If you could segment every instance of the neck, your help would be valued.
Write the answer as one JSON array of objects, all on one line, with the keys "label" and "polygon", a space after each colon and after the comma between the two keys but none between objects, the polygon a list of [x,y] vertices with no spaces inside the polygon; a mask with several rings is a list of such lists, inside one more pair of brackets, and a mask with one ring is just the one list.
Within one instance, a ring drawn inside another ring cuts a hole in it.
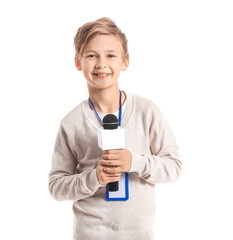
[{"label": "neck", "polygon": [[[94,105],[97,112],[102,113],[112,113],[118,111],[120,106],[120,102],[119,101],[120,97],[120,93],[118,88],[113,88],[115,89],[106,89],[100,90],[92,89],[94,90],[89,89],[89,94],[90,98]],[[125,100],[125,95],[122,91],[122,105]]]}]

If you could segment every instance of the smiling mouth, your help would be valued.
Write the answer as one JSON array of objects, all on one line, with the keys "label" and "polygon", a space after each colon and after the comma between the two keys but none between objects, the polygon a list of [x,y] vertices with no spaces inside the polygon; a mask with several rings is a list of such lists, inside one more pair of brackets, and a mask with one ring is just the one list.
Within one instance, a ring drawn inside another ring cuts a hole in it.
[{"label": "smiling mouth", "polygon": [[96,73],[93,73],[93,75],[98,76],[103,76],[101,77],[106,76],[108,76],[112,74],[110,73],[98,73],[100,74]]}]

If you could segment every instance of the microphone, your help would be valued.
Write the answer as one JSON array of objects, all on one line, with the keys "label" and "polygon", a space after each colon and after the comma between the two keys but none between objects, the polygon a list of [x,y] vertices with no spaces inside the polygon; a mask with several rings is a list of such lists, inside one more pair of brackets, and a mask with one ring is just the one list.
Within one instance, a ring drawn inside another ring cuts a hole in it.
[{"label": "microphone", "polygon": [[112,129],[117,129],[118,127],[119,122],[118,121],[117,117],[113,114],[107,114],[103,119],[103,128],[105,129],[114,130]]},{"label": "microphone", "polygon": [[[113,130],[118,128],[118,124],[119,124],[118,120],[116,116],[112,114],[107,114],[103,119],[103,128],[106,130]],[[114,182],[112,182],[107,184],[107,190],[110,192],[118,191],[119,187],[118,185],[118,181]]]}]

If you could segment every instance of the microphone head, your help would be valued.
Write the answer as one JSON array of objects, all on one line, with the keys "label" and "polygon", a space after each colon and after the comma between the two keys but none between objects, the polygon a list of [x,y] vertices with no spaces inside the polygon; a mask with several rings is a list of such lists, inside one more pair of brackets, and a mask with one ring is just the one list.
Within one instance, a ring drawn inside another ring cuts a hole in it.
[{"label": "microphone head", "polygon": [[118,123],[118,118],[113,114],[107,114],[103,119],[103,127],[104,129],[108,129],[112,130],[113,129],[117,129],[118,127],[119,121]]}]

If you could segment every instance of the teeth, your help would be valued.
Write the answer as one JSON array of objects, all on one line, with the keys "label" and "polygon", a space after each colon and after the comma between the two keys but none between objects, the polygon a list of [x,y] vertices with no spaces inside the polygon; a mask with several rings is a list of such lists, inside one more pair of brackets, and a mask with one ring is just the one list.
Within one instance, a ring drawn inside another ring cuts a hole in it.
[{"label": "teeth", "polygon": [[95,74],[93,75],[102,76],[106,76],[110,74]]}]

